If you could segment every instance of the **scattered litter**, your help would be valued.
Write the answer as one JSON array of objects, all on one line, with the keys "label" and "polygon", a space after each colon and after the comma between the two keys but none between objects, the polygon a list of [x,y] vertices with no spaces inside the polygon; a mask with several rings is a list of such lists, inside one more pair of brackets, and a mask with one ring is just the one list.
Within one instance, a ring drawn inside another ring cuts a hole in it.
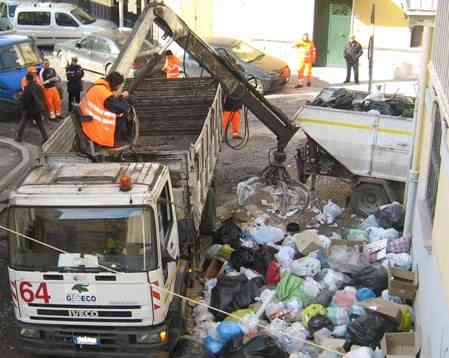
[{"label": "scattered litter", "polygon": [[[331,201],[324,203],[315,200],[314,205],[324,207],[322,211],[311,205],[312,220],[320,219],[312,224],[293,219],[287,221],[281,218],[280,211],[286,212],[292,207],[282,195],[290,196],[289,190],[281,187],[266,186],[256,177],[239,184],[239,203],[244,206],[237,210],[249,213],[244,221],[226,220],[215,234],[212,246],[206,251],[201,294],[201,302],[223,311],[219,312],[202,306],[194,306],[192,336],[196,343],[186,343],[185,353],[187,358],[201,358],[206,354],[217,357],[250,358],[288,357],[293,358],[341,358],[343,352],[347,352],[344,358],[381,358],[383,353],[377,349],[385,332],[408,332],[414,328],[414,309],[404,304],[415,298],[417,286],[416,274],[410,271],[412,264],[410,253],[411,239],[401,235],[403,220],[403,207],[398,202],[382,206],[360,224],[357,217],[351,217],[355,227],[344,227],[343,220],[339,221],[340,230],[331,229],[344,210]],[[348,106],[349,97],[340,97],[338,106]],[[301,230],[311,225],[317,226],[318,230]],[[183,352],[181,346],[176,352]]]}]

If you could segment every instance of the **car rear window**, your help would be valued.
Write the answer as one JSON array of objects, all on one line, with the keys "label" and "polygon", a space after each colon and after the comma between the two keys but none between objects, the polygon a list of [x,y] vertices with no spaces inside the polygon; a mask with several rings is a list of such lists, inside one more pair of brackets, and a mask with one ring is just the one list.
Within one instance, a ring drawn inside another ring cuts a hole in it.
[{"label": "car rear window", "polygon": [[22,25],[43,26],[50,25],[50,12],[40,11],[23,11],[25,12],[20,12],[18,15],[18,25]]}]

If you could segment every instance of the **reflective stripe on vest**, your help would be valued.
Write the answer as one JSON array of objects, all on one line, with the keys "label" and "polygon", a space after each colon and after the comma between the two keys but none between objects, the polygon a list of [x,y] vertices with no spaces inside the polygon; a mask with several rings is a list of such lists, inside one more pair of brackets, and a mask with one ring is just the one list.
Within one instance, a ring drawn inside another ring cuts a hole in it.
[{"label": "reflective stripe on vest", "polygon": [[177,57],[173,55],[174,56],[168,56],[165,63],[164,67],[164,71],[166,71],[166,77],[169,79],[178,78],[179,76],[180,70],[179,65],[179,61]]},{"label": "reflective stripe on vest", "polygon": [[107,110],[104,106],[106,99],[112,95],[112,92],[108,82],[103,79],[99,79],[87,91],[80,102],[80,111],[83,116],[89,116],[93,119],[89,121],[82,121],[82,128],[84,133],[94,142],[102,146],[109,147],[113,147],[115,138],[116,114],[113,113]]}]

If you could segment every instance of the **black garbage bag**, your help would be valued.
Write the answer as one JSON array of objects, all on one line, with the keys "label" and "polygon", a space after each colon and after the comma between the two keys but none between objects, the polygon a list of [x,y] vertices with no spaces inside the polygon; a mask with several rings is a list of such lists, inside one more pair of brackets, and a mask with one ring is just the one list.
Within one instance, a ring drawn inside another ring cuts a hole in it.
[{"label": "black garbage bag", "polygon": [[257,272],[264,276],[266,275],[267,267],[268,269],[269,264],[273,261],[274,257],[278,250],[272,247],[268,246],[261,246],[258,251],[255,252],[255,260],[253,269]]},{"label": "black garbage bag", "polygon": [[374,312],[369,312],[365,315],[361,316],[354,320],[348,325],[346,339],[344,346],[345,351],[349,351],[352,345],[356,345],[369,347],[374,350],[378,347],[381,340],[386,332],[393,332],[397,330],[398,324],[390,319]]},{"label": "black garbage bag", "polygon": [[375,110],[379,112],[380,114],[385,115],[393,115],[393,113],[390,104],[384,101],[373,101],[369,100],[365,107],[366,111]]},{"label": "black garbage bag", "polygon": [[405,215],[405,211],[403,205],[397,202],[393,202],[393,203],[382,206],[378,208],[374,214],[377,222],[382,228],[386,229],[390,228],[394,228],[399,231],[403,230]]},{"label": "black garbage bag", "polygon": [[213,235],[213,242],[216,244],[229,244],[232,248],[236,249],[240,248],[241,244],[240,239],[242,232],[241,228],[232,221],[232,219],[227,219],[222,225]]},{"label": "black garbage bag", "polygon": [[[243,308],[246,308],[251,304],[255,302],[255,298],[259,296],[260,290],[264,283],[264,279],[261,277],[250,280],[249,281],[245,275],[239,275],[235,276],[224,276],[218,279],[216,286],[212,289],[211,298],[211,306],[222,310],[231,313],[236,310]],[[217,321],[221,321],[227,316],[214,310],[209,310],[213,314]]]},{"label": "black garbage bag", "polygon": [[352,102],[352,93],[347,90],[343,88],[327,88],[322,90],[318,96],[314,100],[311,104],[315,106],[326,107],[335,107],[336,102],[341,98],[347,97],[351,96],[351,104]]},{"label": "black garbage bag", "polygon": [[325,307],[329,306],[335,293],[327,289],[323,289],[313,301],[313,303],[318,304],[319,304]]},{"label": "black garbage bag", "polygon": [[395,96],[393,97],[387,101],[391,108],[391,110],[394,116],[413,117],[414,109],[415,105],[413,101],[409,98],[402,96]]},{"label": "black garbage bag", "polygon": [[353,107],[353,102],[354,98],[352,94],[351,93],[347,93],[342,95],[337,98],[336,99],[334,104],[333,107],[337,109],[352,109]]},{"label": "black garbage bag", "polygon": [[323,328],[326,328],[332,331],[334,327],[333,324],[327,316],[321,315],[316,315],[309,320],[308,325],[308,329],[311,335],[320,330]]},{"label": "black garbage bag", "polygon": [[268,336],[257,336],[241,347],[240,349],[232,351],[228,350],[223,352],[220,356],[222,358],[283,358],[288,358],[289,354],[283,351],[276,343],[272,337]]},{"label": "black garbage bag", "polygon": [[255,250],[244,247],[241,247],[241,248],[234,250],[231,255],[229,261],[230,265],[237,271],[240,271],[240,268],[243,267],[250,269],[254,269],[255,265],[256,258],[255,257]]},{"label": "black garbage bag", "polygon": [[381,295],[382,291],[388,288],[388,273],[386,269],[380,264],[371,264],[363,267],[359,270],[355,272],[351,275],[352,279],[352,285],[358,288],[362,288],[363,287],[372,289],[376,293],[377,297]]},{"label": "black garbage bag", "polygon": [[170,353],[169,358],[206,358],[207,354],[204,352],[202,343],[195,340],[190,337],[181,337],[177,342],[174,348]]},{"label": "black garbage bag", "polygon": [[265,276],[268,267],[271,262],[272,261],[277,250],[271,247],[263,246],[256,249],[252,249],[244,247],[242,247],[232,252],[229,262],[232,267],[237,271],[240,271],[240,268],[243,267],[253,270]]}]

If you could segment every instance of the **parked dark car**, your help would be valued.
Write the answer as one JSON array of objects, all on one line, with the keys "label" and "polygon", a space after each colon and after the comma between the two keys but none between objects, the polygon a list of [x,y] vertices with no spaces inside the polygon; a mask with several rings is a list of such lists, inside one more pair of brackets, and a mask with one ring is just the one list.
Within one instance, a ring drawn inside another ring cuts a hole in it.
[{"label": "parked dark car", "polygon": [[[230,59],[236,63],[244,72],[247,78],[251,80],[259,92],[264,93],[274,92],[282,88],[290,80],[290,70],[288,64],[282,60],[266,54],[265,53],[238,39],[221,37],[212,37],[205,39],[207,43],[216,50],[221,57]],[[181,70],[185,71],[185,75],[189,77],[208,76],[207,72],[199,66],[193,58],[186,54],[185,59],[185,66],[181,65]]]}]

